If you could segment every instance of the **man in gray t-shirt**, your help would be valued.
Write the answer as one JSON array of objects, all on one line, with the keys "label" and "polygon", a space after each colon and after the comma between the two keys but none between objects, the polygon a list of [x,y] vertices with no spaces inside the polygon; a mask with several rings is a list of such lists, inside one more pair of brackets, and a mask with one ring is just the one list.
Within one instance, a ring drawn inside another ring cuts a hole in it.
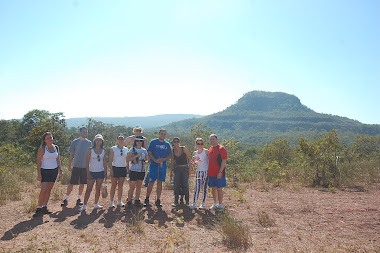
[{"label": "man in gray t-shirt", "polygon": [[[69,162],[69,171],[72,172],[70,183],[67,188],[67,192],[65,198],[61,204],[61,206],[66,206],[68,201],[69,196],[72,190],[74,185],[79,185],[78,199],[77,200],[76,205],[81,205],[83,204],[80,198],[83,192],[84,186],[87,182],[86,160],[86,156],[88,151],[92,144],[90,140],[87,139],[88,131],[86,127],[80,127],[80,137],[72,141],[69,151],[70,151]],[[74,158],[74,164],[72,162]]]}]

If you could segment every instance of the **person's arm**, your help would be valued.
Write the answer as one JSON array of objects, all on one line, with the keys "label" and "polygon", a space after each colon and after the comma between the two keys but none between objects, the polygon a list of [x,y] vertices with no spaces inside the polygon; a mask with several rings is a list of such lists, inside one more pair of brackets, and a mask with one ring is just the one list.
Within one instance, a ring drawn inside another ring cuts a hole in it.
[{"label": "person's arm", "polygon": [[205,149],[205,153],[208,158],[209,158],[209,150],[207,149]]},{"label": "person's arm", "polygon": [[42,181],[41,170],[42,159],[44,154],[45,149],[43,148],[45,147],[40,147],[40,148],[37,153],[37,180],[41,182]]},{"label": "person's arm", "polygon": [[103,165],[104,169],[105,181],[107,180],[107,164],[106,157],[106,153],[104,150]]},{"label": "person's arm", "polygon": [[87,153],[86,160],[86,166],[87,176],[88,180],[91,180],[91,177],[89,169],[89,165],[91,156],[91,149],[89,149]]},{"label": "person's arm", "polygon": [[217,179],[221,179],[222,175],[222,173],[226,165],[227,161],[228,160],[222,160],[222,162],[220,168],[220,169],[217,175]]},{"label": "person's arm", "polygon": [[73,169],[72,165],[72,161],[74,156],[74,152],[70,152],[69,158],[68,161],[68,169],[71,173]]},{"label": "person's arm", "polygon": [[143,137],[144,141],[144,148],[147,149],[148,149],[148,141],[146,137]]},{"label": "person's arm", "polygon": [[137,155],[133,155],[133,153],[131,152],[129,152],[126,159],[128,163],[129,162],[130,162],[143,155],[141,154],[143,153],[138,153]]},{"label": "person's arm", "polygon": [[113,176],[114,178],[113,173],[112,164],[114,156],[114,152],[112,148],[110,150],[109,160],[110,174],[111,179]]},{"label": "person's arm", "polygon": [[60,154],[58,146],[56,146],[57,151],[58,155],[56,160],[58,165],[59,175],[60,179],[63,175],[63,172],[60,158]]},{"label": "person's arm", "polygon": [[150,160],[152,160],[157,163],[160,163],[157,159],[156,160],[151,151],[148,151],[148,153]]},{"label": "person's arm", "polygon": [[175,164],[174,159],[174,152],[172,152],[171,157],[171,162],[170,169],[171,167],[170,174],[170,179],[172,179],[174,174],[174,162]]}]

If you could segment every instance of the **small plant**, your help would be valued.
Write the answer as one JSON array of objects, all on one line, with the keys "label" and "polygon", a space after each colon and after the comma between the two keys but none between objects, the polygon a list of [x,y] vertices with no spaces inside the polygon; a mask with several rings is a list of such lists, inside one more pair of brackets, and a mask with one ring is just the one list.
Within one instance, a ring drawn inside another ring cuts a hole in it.
[{"label": "small plant", "polygon": [[336,188],[329,184],[328,188],[331,193],[336,193]]},{"label": "small plant", "polygon": [[223,238],[223,243],[228,247],[234,249],[248,249],[251,243],[251,239],[248,226],[244,225],[242,221],[237,220],[228,213],[228,211],[224,211],[223,213],[218,214],[219,225],[220,227],[220,232]]},{"label": "small plant", "polygon": [[261,226],[266,227],[271,227],[275,225],[275,220],[268,215],[265,211],[259,211],[258,214],[258,222]]},{"label": "small plant", "polygon": [[56,184],[55,184],[52,190],[52,199],[55,200],[61,200],[63,198],[64,194],[64,190],[60,185]]},{"label": "small plant", "polygon": [[129,220],[129,224],[128,222],[127,225],[133,233],[142,234],[144,233],[144,214],[142,210],[139,210],[135,215],[134,212]]}]

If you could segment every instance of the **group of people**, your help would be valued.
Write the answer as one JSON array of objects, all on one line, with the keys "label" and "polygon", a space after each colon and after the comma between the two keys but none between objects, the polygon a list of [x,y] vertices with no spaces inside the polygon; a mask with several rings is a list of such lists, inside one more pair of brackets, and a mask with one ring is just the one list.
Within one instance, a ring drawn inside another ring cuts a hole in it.
[{"label": "group of people", "polygon": [[[94,209],[100,209],[99,199],[103,182],[107,180],[108,168],[110,168],[111,186],[109,207],[114,208],[116,203],[117,207],[150,206],[150,195],[156,182],[156,197],[155,206],[161,207],[162,184],[166,181],[167,161],[171,159],[170,177],[173,181],[174,189],[174,199],[173,206],[179,205],[179,200],[181,196],[181,204],[185,198],[186,205],[193,209],[197,207],[197,202],[200,194],[203,189],[202,202],[198,208],[205,209],[208,187],[212,187],[212,194],[214,202],[210,209],[215,210],[223,208],[223,193],[222,188],[226,186],[225,170],[227,159],[227,150],[218,143],[218,137],[214,134],[210,135],[210,142],[211,146],[209,150],[204,148],[204,142],[202,138],[197,138],[195,142],[197,149],[191,155],[187,148],[181,145],[178,137],[173,138],[171,147],[169,142],[165,140],[167,132],[164,128],[159,131],[159,137],[149,142],[142,134],[143,129],[139,126],[133,129],[134,134],[126,138],[120,134],[117,138],[117,144],[110,149],[109,156],[109,166],[107,166],[107,155],[104,148],[104,139],[101,134],[97,134],[92,142],[87,139],[88,131],[87,127],[80,127],[80,137],[72,141],[69,152],[68,168],[71,173],[71,178],[63,201],[60,206],[66,206],[74,185],[79,185],[78,195],[76,203],[80,211],[85,211],[92,190],[95,184],[95,201]],[[42,136],[42,142],[37,154],[37,180],[41,182],[41,189],[38,201],[38,205],[34,216],[38,216],[51,213],[47,207],[51,191],[58,176],[63,175],[58,146],[54,145],[52,133],[48,132]],[[189,191],[189,178],[195,167],[195,186],[193,202],[190,206]],[[123,185],[126,180],[129,171],[129,189],[126,204],[122,202]],[[145,201],[141,203],[140,198],[141,190],[145,179],[147,186]],[[85,184],[87,185],[83,201],[81,200]],[[114,197],[117,187],[117,201],[115,204]],[[145,164],[149,164],[147,172]]]}]

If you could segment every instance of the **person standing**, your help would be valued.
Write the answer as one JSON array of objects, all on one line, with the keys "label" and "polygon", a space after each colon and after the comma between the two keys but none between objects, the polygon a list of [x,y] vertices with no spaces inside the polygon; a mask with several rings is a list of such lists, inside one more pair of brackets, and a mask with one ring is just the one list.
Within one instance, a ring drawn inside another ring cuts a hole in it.
[{"label": "person standing", "polygon": [[214,203],[209,210],[215,210],[223,208],[223,188],[226,187],[225,169],[227,161],[227,152],[224,146],[218,144],[218,138],[216,134],[211,134],[209,138],[211,146],[209,152],[209,161],[208,176],[209,180],[207,185],[212,188],[212,192]]},{"label": "person standing", "polygon": [[149,158],[147,151],[144,147],[144,140],[142,136],[136,136],[133,147],[129,151],[127,158],[127,161],[130,162],[130,173],[129,188],[127,204],[128,207],[131,207],[132,205],[133,192],[135,191],[135,195],[134,202],[135,206],[139,207],[141,206],[140,197],[141,189],[145,174],[145,165]]},{"label": "person standing", "polygon": [[200,194],[201,190],[203,190],[203,194],[202,203],[199,207],[199,209],[205,209],[206,205],[205,204],[208,192],[208,178],[209,156],[209,150],[205,149],[204,146],[204,142],[202,138],[197,138],[195,142],[197,149],[197,150],[193,152],[193,156],[192,163],[197,164],[196,177],[194,193],[194,201],[192,205],[189,207],[192,209],[196,208],[197,204],[197,201]]},{"label": "person standing", "polygon": [[60,158],[59,151],[59,147],[53,144],[53,137],[50,132],[46,132],[42,137],[42,142],[40,147],[37,153],[37,180],[41,182],[41,189],[38,200],[38,205],[34,215],[32,216],[37,217],[44,214],[48,214],[52,213],[47,209],[47,204],[49,200],[51,192],[59,172],[61,178],[63,174]]},{"label": "person standing", "polygon": [[187,148],[184,146],[180,146],[180,140],[178,137],[174,137],[172,143],[173,141],[173,147],[171,167],[171,179],[174,171],[174,203],[171,205],[174,207],[178,205],[178,203],[180,192],[180,188],[182,188],[182,192],[185,197],[185,201],[187,206],[189,206],[189,175],[192,170],[191,158]]},{"label": "person standing", "polygon": [[124,141],[124,137],[121,133],[117,138],[117,145],[112,147],[110,151],[110,155],[109,159],[111,183],[110,196],[110,207],[115,208],[114,199],[115,191],[117,185],[118,189],[118,199],[117,206],[124,207],[125,204],[121,201],[123,190],[123,186],[127,173],[127,163],[126,158],[129,151],[128,148],[123,145]]},{"label": "person standing", "polygon": [[143,128],[141,126],[137,126],[133,128],[133,132],[134,134],[130,136],[128,136],[125,140],[123,144],[125,146],[129,146],[131,148],[133,147],[134,143],[136,137],[139,136],[143,138],[144,144],[143,146],[146,150],[148,147],[148,142],[147,138],[141,135],[143,132]]},{"label": "person standing", "polygon": [[83,192],[84,186],[87,182],[86,161],[86,157],[88,150],[92,145],[91,141],[86,138],[88,135],[88,129],[85,127],[80,127],[80,137],[72,141],[70,148],[70,153],[68,162],[68,166],[70,172],[72,172],[70,182],[68,186],[65,198],[61,204],[61,206],[66,206],[68,203],[68,199],[73,189],[73,186],[79,184],[78,199],[77,197],[76,205],[84,205],[80,198]]},{"label": "person standing", "polygon": [[157,198],[155,205],[158,207],[162,207],[160,199],[162,190],[162,182],[165,182],[166,176],[167,162],[165,162],[171,158],[171,148],[169,143],[165,139],[167,132],[164,128],[159,131],[159,138],[153,139],[149,144],[148,149],[148,153],[150,161],[149,170],[149,184],[147,190],[146,198],[144,202],[144,206],[150,206],[149,202],[149,198],[153,188],[155,182],[157,179],[157,186],[156,190]]},{"label": "person standing", "polygon": [[87,182],[87,186],[85,195],[84,200],[84,204],[80,207],[79,211],[85,211],[87,206],[88,201],[94,184],[96,183],[95,202],[94,209],[100,209],[104,206],[98,204],[101,189],[104,179],[107,180],[107,168],[106,155],[103,147],[104,143],[104,140],[101,134],[97,134],[94,139],[93,148],[89,149],[87,154],[86,161]]}]

